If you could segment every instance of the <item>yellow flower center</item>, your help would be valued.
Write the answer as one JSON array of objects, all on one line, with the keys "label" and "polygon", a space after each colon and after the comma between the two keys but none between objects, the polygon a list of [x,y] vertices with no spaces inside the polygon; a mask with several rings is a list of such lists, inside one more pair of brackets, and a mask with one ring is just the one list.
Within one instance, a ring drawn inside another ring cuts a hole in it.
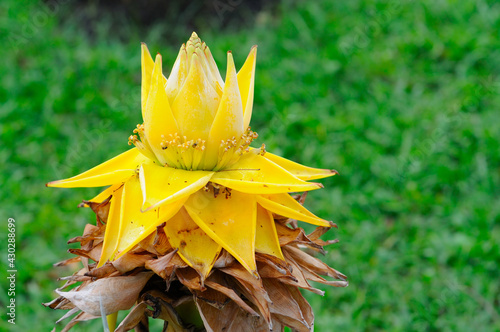
[{"label": "yellow flower center", "polygon": [[[164,166],[180,169],[189,170],[199,170],[218,171],[226,169],[238,161],[241,156],[250,151],[250,145],[259,135],[255,132],[251,131],[250,126],[238,139],[234,136],[229,139],[221,140],[218,150],[218,160],[216,166],[212,168],[205,167],[204,159],[207,147],[204,139],[189,139],[185,136],[181,136],[177,133],[162,135],[161,147],[162,151],[155,154],[148,143],[144,133],[144,125],[138,124],[136,129],[134,129],[134,133],[139,134],[139,139],[136,134],[129,137],[129,145],[134,144],[142,154]],[[264,144],[261,148],[262,153],[265,151]],[[164,164],[158,160],[166,160]]]}]

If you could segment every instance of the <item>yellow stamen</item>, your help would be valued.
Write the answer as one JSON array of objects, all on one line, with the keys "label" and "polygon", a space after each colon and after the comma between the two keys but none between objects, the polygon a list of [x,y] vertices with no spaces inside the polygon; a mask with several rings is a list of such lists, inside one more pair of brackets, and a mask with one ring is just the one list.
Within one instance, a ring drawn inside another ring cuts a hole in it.
[{"label": "yellow stamen", "polygon": [[[205,156],[206,146],[206,141],[200,138],[194,139],[190,139],[186,136],[181,136],[177,133],[161,135],[162,140],[160,144],[162,150],[161,155],[155,155],[148,142],[144,134],[144,125],[137,125],[133,132],[139,135],[139,139],[136,134],[129,137],[129,145],[133,144],[148,158],[154,160],[165,160],[164,166],[188,170],[201,170],[200,167]],[[245,133],[238,138],[234,136],[226,140],[221,140],[218,149],[218,164],[211,170],[218,171],[228,168],[239,160],[241,156],[249,152],[249,147],[253,140],[257,138],[258,134],[254,132],[248,127]],[[253,153],[263,153],[264,149],[259,149]]]}]

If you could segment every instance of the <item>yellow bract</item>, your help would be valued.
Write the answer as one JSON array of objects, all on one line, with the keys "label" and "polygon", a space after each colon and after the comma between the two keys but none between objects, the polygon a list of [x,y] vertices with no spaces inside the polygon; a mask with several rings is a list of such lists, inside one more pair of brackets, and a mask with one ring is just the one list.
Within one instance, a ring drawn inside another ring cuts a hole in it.
[{"label": "yellow bract", "polygon": [[202,190],[192,195],[185,204],[186,209],[195,222],[213,239],[218,243],[232,255],[249,271],[257,276],[256,265],[254,256],[256,213],[256,205],[255,196],[234,191],[231,192],[231,196],[226,198],[224,195],[218,195],[214,198],[214,193],[210,191],[206,192]]},{"label": "yellow bract", "polygon": [[335,175],[337,171],[310,168],[266,152],[264,148],[252,149],[249,144],[258,136],[248,128],[252,113],[257,47],[253,47],[241,70],[237,72],[231,52],[227,54],[226,80],[222,79],[209,49],[194,32],[188,42],[182,46],[168,79],[163,75],[161,55],[157,55],[154,62],[145,44],[141,46],[142,81],[141,104],[144,123],[137,126],[129,140],[135,147],[86,172],[72,178],[47,183],[52,187],[93,187],[110,186],[90,201],[101,202],[111,197],[109,213],[99,266],[128,252],[149,235],[162,223],[170,245],[178,251],[179,256],[205,279],[222,249],[226,250],[251,273],[258,277],[255,259],[255,251],[284,259],[279,243],[273,214],[331,228],[334,224],[314,215],[290,196],[289,192],[302,192],[322,188],[321,184],[306,181]]},{"label": "yellow bract", "polygon": [[206,279],[222,248],[221,245],[216,242],[208,235],[204,231],[197,223],[195,223],[184,207],[176,215],[167,221],[165,228],[165,232],[171,246],[178,249],[179,256],[190,266],[197,270],[202,278],[202,280]]}]

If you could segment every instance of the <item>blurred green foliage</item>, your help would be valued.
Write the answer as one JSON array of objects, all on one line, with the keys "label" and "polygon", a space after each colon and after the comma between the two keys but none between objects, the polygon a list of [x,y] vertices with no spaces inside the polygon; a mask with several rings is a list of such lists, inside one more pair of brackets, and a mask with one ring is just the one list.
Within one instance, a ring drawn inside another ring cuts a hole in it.
[{"label": "blurred green foliage", "polygon": [[[231,48],[239,67],[253,44],[259,44],[253,127],[261,135],[257,144],[266,143],[268,150],[307,165],[337,169],[341,175],[323,181],[326,189],[309,194],[307,205],[321,216],[334,220],[340,227],[327,233],[341,242],[330,247],[326,260],[349,277],[351,285],[344,289],[326,289],[326,296],[307,295],[316,313],[316,331],[491,331],[500,329],[500,285],[498,281],[500,256],[500,120],[500,39],[500,4],[494,1],[322,1],[281,3],[276,10],[257,13],[253,25],[243,29],[209,30],[210,24],[197,32],[210,46],[221,68],[225,68],[225,52]],[[7,325],[3,311],[0,327],[20,330],[50,330],[61,314],[40,305],[54,297],[53,289],[62,284],[55,279],[71,271],[53,268],[51,264],[70,257],[66,240],[81,233],[84,225],[95,220],[90,210],[76,208],[78,202],[97,193],[97,189],[47,189],[45,182],[75,175],[127,149],[127,138],[140,119],[140,41],[147,42],[152,53],[162,52],[166,70],[173,63],[181,40],[189,37],[191,30],[182,24],[174,27],[168,22],[155,24],[145,34],[133,26],[123,26],[130,38],[117,38],[105,16],[89,29],[68,0],[48,1],[49,5],[25,0],[4,0],[0,5],[1,53],[0,72],[1,183],[0,242],[5,249],[7,217],[17,219],[17,329]],[[6,283],[2,277],[0,299],[3,309],[7,302]],[[221,20],[239,10],[235,6],[210,20]],[[81,324],[75,331],[98,330],[99,324]]]}]

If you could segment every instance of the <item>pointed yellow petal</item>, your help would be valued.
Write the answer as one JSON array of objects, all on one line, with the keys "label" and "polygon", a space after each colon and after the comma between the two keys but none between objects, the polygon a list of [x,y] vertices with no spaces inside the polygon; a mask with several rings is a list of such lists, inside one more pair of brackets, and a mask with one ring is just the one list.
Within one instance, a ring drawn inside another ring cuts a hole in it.
[{"label": "pointed yellow petal", "polygon": [[242,156],[238,162],[231,166],[231,169],[218,172],[212,177],[211,181],[218,184],[240,191],[247,193],[258,194],[269,194],[308,191],[324,187],[318,183],[309,183],[299,179],[282,168],[260,155],[251,152]]},{"label": "pointed yellow petal", "polygon": [[174,100],[182,86],[188,74],[188,69],[189,65],[184,43],[180,50],[176,60],[174,64],[166,85],[166,91],[168,98],[170,104],[173,104]]},{"label": "pointed yellow petal", "polygon": [[219,86],[219,87],[223,87],[224,85],[224,81],[223,81],[218,68],[208,46],[207,47],[205,43],[204,53],[211,73],[213,78],[215,78],[216,82]]},{"label": "pointed yellow petal", "polygon": [[243,111],[235,66],[231,52],[228,52],[228,60],[226,78],[223,94],[214,120],[211,128],[206,151],[206,161],[205,168],[210,169],[216,165],[221,141],[233,138],[239,139],[244,132],[243,121]]},{"label": "pointed yellow petal", "polygon": [[208,182],[214,173],[206,171],[190,171],[159,166],[155,164],[143,164],[140,169],[139,174],[142,190],[142,211],[148,211],[166,203],[170,203],[190,195],[204,187]]},{"label": "pointed yellow petal", "polygon": [[258,204],[257,205],[257,216],[256,231],[255,248],[256,252],[258,252],[274,256],[280,258],[281,260],[285,260],[280,246],[276,229],[274,220],[271,212],[268,211]]},{"label": "pointed yellow petal", "polygon": [[146,104],[151,86],[151,78],[154,66],[154,62],[147,47],[145,43],[141,43],[141,68],[142,74],[141,91],[141,95],[142,115],[144,120],[144,116],[145,118]]},{"label": "pointed yellow petal", "polygon": [[120,214],[120,227],[117,235],[118,239],[116,247],[112,253],[112,259],[120,257],[153,232],[159,224],[167,220],[177,213],[184,203],[184,198],[170,204],[165,205],[157,209],[142,213],[140,210],[141,206],[141,187],[138,177],[133,177],[125,183],[123,190]]},{"label": "pointed yellow petal", "polygon": [[191,217],[213,240],[219,244],[238,260],[249,272],[257,276],[255,257],[255,241],[256,209],[255,196],[241,193],[233,190],[228,198],[223,193],[214,198],[214,193],[201,190],[190,196],[185,205],[186,209]]},{"label": "pointed yellow petal", "polygon": [[188,76],[172,105],[172,110],[179,127],[181,137],[185,136],[189,139],[201,139],[206,140],[209,134],[210,128],[216,113],[220,98],[208,80],[202,68],[197,53],[193,54]]},{"label": "pointed yellow petal", "polygon": [[305,180],[312,180],[324,178],[336,175],[338,172],[332,169],[320,169],[308,167],[273,154],[268,152],[264,156],[264,157],[280,166],[300,179]]},{"label": "pointed yellow petal", "polygon": [[202,68],[208,80],[212,86],[216,89],[218,83],[216,77],[213,76],[213,73],[210,67],[209,60],[206,56],[204,51],[205,43],[202,43],[199,49],[196,50],[196,53],[200,62]]},{"label": "pointed yellow petal", "polygon": [[109,260],[110,260],[118,242],[119,238],[120,221],[121,213],[120,214],[122,199],[123,187],[122,187],[116,191],[110,201],[110,207],[108,216],[106,224],[106,228],[104,238],[103,247],[101,252],[101,256],[97,267],[101,267]]},{"label": "pointed yellow petal", "polygon": [[199,272],[203,279],[207,277],[221,250],[221,246],[211,239],[191,218],[185,209],[181,208],[178,213],[168,220],[164,229],[171,247],[178,249],[178,253],[185,262]]},{"label": "pointed yellow petal", "polygon": [[162,63],[161,55],[158,54],[156,59],[152,76],[152,84],[148,99],[146,106],[146,111],[144,115],[144,119],[145,135],[156,156],[161,163],[165,163],[164,154],[162,150],[161,142],[171,134],[178,132],[178,128],[168,101],[167,95],[163,86]]},{"label": "pointed yellow petal", "polygon": [[141,164],[147,160],[135,147],[87,171],[71,178],[49,182],[46,186],[51,187],[69,188],[78,187],[100,187],[124,182],[128,178],[133,175],[135,171]]},{"label": "pointed yellow petal", "polygon": [[305,208],[288,194],[284,193],[282,194],[278,194],[263,196],[257,196],[257,202],[266,209],[272,212],[285,217],[300,220],[315,225],[329,227],[333,226],[332,222],[319,218]]},{"label": "pointed yellow petal", "polygon": [[252,114],[254,91],[255,71],[257,51],[257,46],[253,46],[244,64],[240,70],[237,75],[239,90],[240,91],[244,114],[244,128],[247,128],[249,126]]},{"label": "pointed yellow petal", "polygon": [[[136,246],[140,242],[153,233],[160,224],[167,221],[181,209],[187,198],[182,198],[170,204],[164,205],[154,210],[136,215],[135,224],[131,218],[124,218],[126,226],[121,234],[122,237],[116,247],[116,255],[115,259],[118,259]],[[138,234],[137,230],[141,231]],[[153,213],[155,216],[151,217]]]}]

